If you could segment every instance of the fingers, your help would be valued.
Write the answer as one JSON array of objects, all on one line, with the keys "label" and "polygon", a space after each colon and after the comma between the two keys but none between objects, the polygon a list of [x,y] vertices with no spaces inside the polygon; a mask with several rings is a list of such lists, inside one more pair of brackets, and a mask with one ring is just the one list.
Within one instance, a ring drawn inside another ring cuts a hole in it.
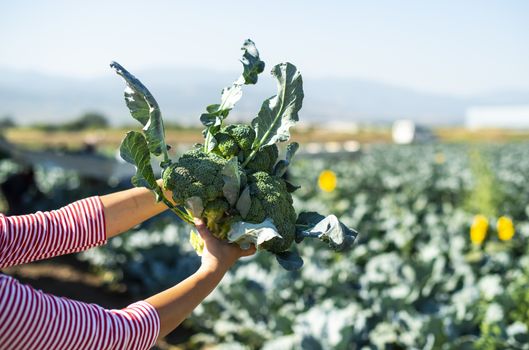
[{"label": "fingers", "polygon": [[214,237],[210,231],[208,229],[205,223],[202,219],[196,218],[194,218],[194,223],[197,230],[199,234],[204,241],[208,241],[212,239],[214,239]]},{"label": "fingers", "polygon": [[241,249],[241,255],[239,256],[243,257],[253,255],[256,251],[256,247],[253,245],[252,244],[250,248],[245,250]]}]

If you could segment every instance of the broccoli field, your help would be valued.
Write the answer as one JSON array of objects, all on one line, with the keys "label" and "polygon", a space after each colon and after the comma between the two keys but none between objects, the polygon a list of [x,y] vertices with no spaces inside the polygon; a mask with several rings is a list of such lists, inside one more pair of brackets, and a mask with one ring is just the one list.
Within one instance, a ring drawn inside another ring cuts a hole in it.
[{"label": "broccoli field", "polygon": [[[289,178],[302,188],[293,194],[295,209],[337,214],[345,224],[358,228],[360,233],[352,250],[346,253],[335,253],[314,241],[298,246],[306,264],[298,271],[286,271],[264,252],[239,262],[225,278],[217,290],[198,308],[184,325],[189,334],[178,342],[183,348],[238,349],[529,349],[529,254],[529,143],[493,145],[446,145],[438,144],[403,146],[378,145],[364,147],[360,155],[345,159],[308,159],[300,156],[289,171]],[[121,285],[136,297],[143,297],[182,280],[198,267],[199,259],[188,241],[188,229],[173,215],[163,215],[138,228],[135,233],[112,239],[107,245],[81,254],[78,258],[87,262],[112,285]],[[41,207],[62,205],[57,197],[64,201],[108,190],[104,187],[92,187],[73,173],[36,169],[36,185],[44,195],[32,204]],[[0,160],[0,183],[20,169],[10,159]],[[51,205],[48,198],[56,199]]]}]

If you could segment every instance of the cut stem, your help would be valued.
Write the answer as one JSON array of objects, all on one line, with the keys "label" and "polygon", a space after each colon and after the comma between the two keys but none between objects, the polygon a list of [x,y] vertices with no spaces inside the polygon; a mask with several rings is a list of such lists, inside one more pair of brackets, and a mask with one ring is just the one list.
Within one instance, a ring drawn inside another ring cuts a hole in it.
[{"label": "cut stem", "polygon": [[194,224],[193,218],[187,213],[183,212],[182,210],[175,206],[163,195],[161,195],[161,199],[163,203],[181,219],[185,222],[189,223],[190,224]]}]

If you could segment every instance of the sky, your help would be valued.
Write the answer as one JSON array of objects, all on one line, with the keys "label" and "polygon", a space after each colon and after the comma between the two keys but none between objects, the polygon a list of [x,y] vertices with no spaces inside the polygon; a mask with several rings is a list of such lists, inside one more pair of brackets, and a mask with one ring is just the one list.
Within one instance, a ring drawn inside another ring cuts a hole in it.
[{"label": "sky", "polygon": [[254,40],[264,61],[270,64],[287,60],[296,64],[306,77],[358,78],[406,87],[425,92],[465,96],[505,90],[529,90],[529,0],[473,0],[413,1],[409,0],[337,1],[284,0],[252,1],[102,1],[98,0],[84,1],[50,0],[46,1],[0,1],[0,69],[12,69],[64,76],[88,78],[109,75],[108,63],[115,59],[133,71],[167,67],[187,67],[240,71],[237,51],[246,37]]}]

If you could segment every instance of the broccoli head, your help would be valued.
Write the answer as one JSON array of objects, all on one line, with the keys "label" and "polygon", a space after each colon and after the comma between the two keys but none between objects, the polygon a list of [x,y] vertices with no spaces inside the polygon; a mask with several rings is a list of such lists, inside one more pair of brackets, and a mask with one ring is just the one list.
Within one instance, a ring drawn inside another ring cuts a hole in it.
[{"label": "broccoli head", "polygon": [[188,198],[195,196],[201,198],[204,204],[215,199],[223,196],[223,191],[224,181],[221,173],[223,168],[226,163],[225,159],[213,153],[207,153],[200,149],[193,149],[183,154],[177,162],[165,169],[162,175],[163,181],[163,188],[173,191],[173,200],[179,205],[183,205]]},{"label": "broccoli head", "polygon": [[297,217],[296,213],[293,207],[293,201],[291,195],[287,190],[285,182],[282,179],[264,172],[256,172],[248,176],[248,183],[250,187],[251,201],[251,205],[248,214],[244,220],[251,223],[260,223],[267,218],[273,219],[272,220],[282,238],[275,238],[264,243],[261,248],[277,253],[288,249],[294,241],[295,231],[295,224]]},{"label": "broccoli head", "polygon": [[239,146],[233,137],[228,133],[223,131],[219,131],[215,136],[217,144],[213,151],[219,155],[227,159],[238,155],[240,150]]},{"label": "broccoli head", "polygon": [[227,159],[238,155],[240,151],[250,151],[255,138],[255,132],[251,126],[243,124],[232,124],[222,128],[222,129],[214,135],[217,142],[214,152],[219,155]]},{"label": "broccoli head", "polygon": [[250,150],[253,143],[256,135],[254,129],[250,125],[242,124],[232,124],[224,127],[224,132],[230,135],[235,141],[239,147],[242,151],[246,151]]}]

